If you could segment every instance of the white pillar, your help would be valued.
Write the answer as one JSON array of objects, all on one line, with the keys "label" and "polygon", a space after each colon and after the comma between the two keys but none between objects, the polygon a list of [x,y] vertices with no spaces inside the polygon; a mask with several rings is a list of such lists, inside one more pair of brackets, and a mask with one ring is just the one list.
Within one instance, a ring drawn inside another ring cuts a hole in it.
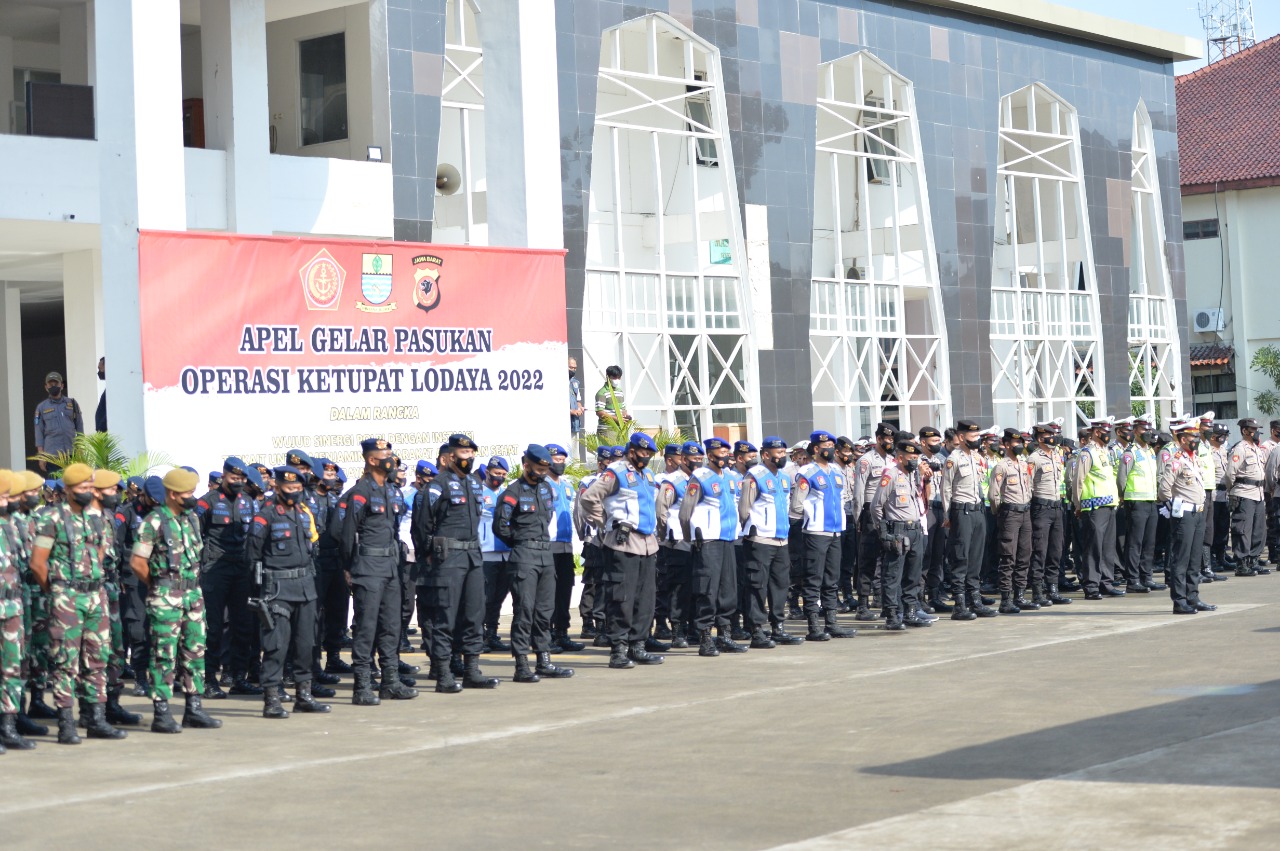
[{"label": "white pillar", "polygon": [[20,307],[20,293],[16,287],[7,286],[0,288],[0,330],[3,334],[3,363],[0,367],[0,463],[12,469],[26,469],[25,420],[27,413],[24,409],[21,318]]},{"label": "white pillar", "polygon": [[0,133],[15,133],[18,128],[12,126],[11,105],[15,98],[16,93],[13,87],[13,38],[6,36],[0,36],[0,107],[4,112],[0,116]]},{"label": "white pillar", "polygon": [[241,233],[271,234],[271,209],[265,0],[201,0],[201,40],[206,148],[226,151],[228,230]]},{"label": "white pillar", "polygon": [[81,85],[92,85],[94,74],[90,62],[91,6],[85,2],[64,7],[60,10],[59,31],[60,77],[62,83]]},{"label": "white pillar", "polygon": [[84,418],[86,432],[93,432],[93,416],[98,400],[97,361],[103,354],[103,308],[100,251],[91,249],[65,253],[63,259],[64,327],[66,355],[66,394],[79,402]]},{"label": "white pillar", "polygon": [[101,269],[103,317],[106,329],[105,353],[110,368],[110,429],[120,436],[127,451],[142,451],[146,444],[142,402],[140,323],[138,304],[138,229],[182,230],[186,229],[184,148],[182,143],[179,3],[119,0],[103,7],[95,22],[97,118],[101,200]]},{"label": "white pillar", "polygon": [[479,22],[484,53],[485,131],[489,152],[499,150],[495,140],[503,140],[503,155],[487,157],[489,244],[496,246],[563,248],[563,212],[560,168],[547,165],[560,163],[559,123],[547,117],[558,115],[558,92],[555,21],[539,0],[485,0]]}]

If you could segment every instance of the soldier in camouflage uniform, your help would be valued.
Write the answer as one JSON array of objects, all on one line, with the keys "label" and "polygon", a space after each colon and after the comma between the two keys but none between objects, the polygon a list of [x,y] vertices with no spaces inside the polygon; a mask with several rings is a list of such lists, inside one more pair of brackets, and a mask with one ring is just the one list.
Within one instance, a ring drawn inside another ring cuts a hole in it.
[{"label": "soldier in camouflage uniform", "polygon": [[15,561],[10,558],[11,548],[8,517],[9,496],[15,476],[10,470],[0,470],[0,579],[0,754],[8,748],[26,750],[33,748],[34,744],[24,739],[17,729],[17,716],[20,710],[25,684],[22,674],[23,642],[23,617],[22,582]]},{"label": "soldier in camouflage uniform", "polygon": [[[14,482],[10,490],[7,523],[4,527],[6,533],[10,558],[19,574],[23,609],[23,650],[22,671],[24,686],[35,682],[32,672],[33,664],[33,625],[32,598],[40,589],[29,569],[31,541],[31,513],[41,505],[41,492],[45,481],[32,471],[13,471]],[[18,732],[25,736],[48,736],[49,728],[31,720],[24,707],[20,706],[17,720]],[[40,657],[47,660],[47,618],[46,628],[40,635],[44,639]],[[40,701],[33,701],[48,710],[48,716],[54,716],[52,708]],[[43,668],[39,674],[43,678]]]},{"label": "soldier in camouflage uniform", "polygon": [[[199,477],[195,472],[177,467],[164,476],[165,503],[148,513],[137,533],[131,556],[131,567],[148,589],[147,608],[152,644],[150,672],[154,712],[151,730],[158,733],[179,733],[183,727],[218,728],[223,723],[203,711],[206,636],[203,597],[199,584],[202,543],[194,511]],[[185,696],[185,711],[181,727],[170,717],[169,704],[180,667],[180,683]]]},{"label": "soldier in camouflage uniform", "polygon": [[106,596],[103,586],[103,523],[100,513],[89,510],[94,503],[93,470],[86,465],[78,463],[67,466],[62,477],[68,500],[59,506],[47,506],[35,514],[31,569],[51,600],[49,627],[52,689],[58,716],[58,743],[80,744],[74,717],[74,703],[78,695],[84,723],[90,738],[123,739],[126,733],[111,726],[105,719],[106,685],[105,669],[110,639]]},{"label": "soldier in camouflage uniform", "polygon": [[105,590],[108,607],[110,641],[106,647],[107,700],[106,705],[106,717],[108,722],[115,725],[136,726],[141,723],[141,716],[126,710],[118,703],[123,687],[121,676],[127,657],[121,614],[121,590],[120,559],[115,544],[114,525],[115,511],[119,505],[121,477],[112,470],[97,470],[93,479],[95,503],[91,511],[98,513],[104,556]]},{"label": "soldier in camouflage uniform", "polygon": [[[20,539],[18,555],[23,580],[25,671],[31,694],[28,714],[32,719],[56,719],[56,712],[43,698],[48,686],[48,674],[50,667],[48,622],[49,618],[49,598],[29,568],[34,534],[33,518],[40,505],[39,496],[44,490],[44,480],[32,472],[31,477],[38,480],[34,484],[38,496],[34,503],[29,500],[30,491],[25,492],[23,505],[19,513],[11,522],[13,532]],[[24,473],[24,484],[31,484]]]}]

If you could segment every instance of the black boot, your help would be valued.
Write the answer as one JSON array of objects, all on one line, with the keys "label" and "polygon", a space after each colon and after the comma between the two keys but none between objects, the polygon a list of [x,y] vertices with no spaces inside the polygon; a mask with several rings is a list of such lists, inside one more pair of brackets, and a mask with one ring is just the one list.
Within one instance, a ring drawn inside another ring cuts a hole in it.
[{"label": "black boot", "polygon": [[451,655],[449,663],[449,667],[455,677],[464,677],[466,673],[466,666],[461,653],[456,653]]},{"label": "black boot", "polygon": [[409,684],[417,685],[415,681],[397,673],[398,667],[389,665],[384,667],[384,673],[379,692],[380,700],[409,700],[418,697],[418,691]]},{"label": "black boot", "polygon": [[1072,603],[1072,599],[1062,596],[1059,592],[1059,586],[1054,583],[1049,583],[1046,596],[1049,602],[1056,606],[1063,605],[1067,605]]},{"label": "black boot", "polygon": [[602,629],[597,632],[592,644],[595,647],[611,647],[611,642],[606,632]]},{"label": "black boot", "polygon": [[977,614],[969,610],[967,606],[967,597],[962,589],[953,595],[955,603],[950,619],[957,621],[965,621],[976,620]]},{"label": "black boot", "polygon": [[930,627],[937,618],[926,615],[923,611],[919,609],[909,610],[901,617],[904,626],[912,628],[921,628]]},{"label": "black boot", "polygon": [[480,669],[479,654],[466,654],[465,659],[465,671],[463,683],[464,687],[469,688],[491,689],[496,688],[499,682],[497,678],[486,677]]},{"label": "black boot", "polygon": [[793,646],[803,644],[805,640],[802,636],[794,635],[786,631],[784,624],[780,622],[773,625],[772,629],[771,638],[776,645]]},{"label": "black boot", "polygon": [[24,690],[19,707],[19,711],[16,718],[16,728],[19,734],[23,736],[45,736],[50,732],[47,726],[35,723],[26,713],[26,696]]},{"label": "black boot", "polygon": [[462,687],[456,680],[448,660],[435,659],[431,660],[432,675],[436,682],[435,692],[445,694],[455,694],[462,691]]},{"label": "black boot", "polygon": [[137,669],[134,684],[131,695],[135,697],[141,697],[145,698],[150,697],[149,686],[149,678],[147,672],[143,669]]},{"label": "black boot", "polygon": [[229,690],[229,694],[256,696],[263,694],[263,690],[260,686],[249,683],[243,674],[233,679],[233,683]]},{"label": "black boot", "polygon": [[596,639],[598,632],[593,620],[589,618],[584,618],[579,637],[585,639]]},{"label": "black boot", "polygon": [[1015,586],[1013,600],[1013,604],[1021,610],[1039,610],[1039,604],[1026,600],[1024,593],[1024,589]]},{"label": "black boot", "polygon": [[902,619],[900,609],[896,607],[887,607],[885,614],[885,631],[905,631],[905,625]]},{"label": "black boot", "polygon": [[673,637],[673,632],[665,617],[656,618],[655,626],[653,632],[653,637],[659,640],[666,641],[670,641]]},{"label": "black boot", "polygon": [[733,640],[739,642],[749,640],[751,636],[743,627],[739,616],[735,615],[731,621],[731,629],[729,637]]},{"label": "black boot", "polygon": [[585,644],[572,640],[567,630],[557,630],[553,636],[553,645],[561,652],[582,652],[585,648]]},{"label": "black boot", "polygon": [[986,603],[982,602],[984,598],[979,594],[971,592],[968,594],[969,608],[978,618],[989,618],[998,616],[997,611],[989,607]]},{"label": "black boot", "polygon": [[262,713],[262,717],[270,719],[284,719],[288,718],[290,713],[284,708],[280,696],[279,690],[275,688],[267,688],[264,693],[264,707]]},{"label": "black boot", "polygon": [[635,663],[629,656],[627,642],[620,642],[612,645],[608,666],[613,669],[630,669],[635,667]]},{"label": "black boot", "polygon": [[712,636],[711,629],[701,630],[700,637],[699,655],[705,657],[717,657],[721,654]]},{"label": "black boot", "polygon": [[203,708],[201,694],[190,694],[185,696],[185,708],[181,727],[199,729],[218,729],[222,727],[223,722],[209,715]]},{"label": "black boot", "polygon": [[359,706],[378,706],[381,701],[378,695],[373,691],[371,673],[367,671],[356,671],[351,704]]},{"label": "black boot", "polygon": [[734,640],[731,628],[720,628],[716,640],[717,647],[724,653],[740,653],[747,652],[747,648]]},{"label": "black boot", "polygon": [[950,613],[952,610],[952,606],[946,602],[941,592],[938,592],[930,597],[929,604],[933,608],[935,613]]},{"label": "black boot", "polygon": [[218,683],[216,679],[210,678],[206,684],[203,696],[206,699],[214,700],[225,699],[227,696]]},{"label": "black boot", "polygon": [[166,734],[177,734],[182,732],[182,727],[171,717],[168,701],[160,698],[153,701],[153,719],[151,727],[151,732]]},{"label": "black boot", "polygon": [[1032,602],[1038,607],[1049,607],[1054,604],[1045,595],[1043,583],[1037,582],[1032,585]]},{"label": "black boot", "polygon": [[31,690],[31,697],[27,714],[34,719],[42,719],[51,720],[59,717],[58,712],[43,699],[43,689],[33,687]]},{"label": "black boot", "polygon": [[318,683],[313,678],[312,683],[311,692],[314,697],[326,699],[336,697],[337,691],[334,689]]},{"label": "black boot", "polygon": [[831,609],[825,609],[823,613],[825,624],[825,632],[833,638],[851,638],[857,635],[857,629],[840,627],[838,622],[837,613]]},{"label": "black boot", "polygon": [[806,637],[806,641],[813,641],[824,642],[830,640],[832,636],[824,630],[822,614],[816,608],[812,608],[807,611],[806,615],[808,624],[808,633]]},{"label": "black boot", "polygon": [[328,713],[332,710],[330,705],[318,702],[313,695],[311,683],[301,683],[297,686],[294,704],[294,711],[302,713]]},{"label": "black boot", "polygon": [[681,621],[672,621],[672,636],[671,645],[672,649],[687,649],[689,645],[687,633],[687,627],[685,623]]},{"label": "black boot", "polygon": [[855,616],[855,621],[864,622],[876,620],[877,616],[872,612],[869,606],[869,598],[865,595],[859,595]]},{"label": "black boot", "polygon": [[770,637],[763,627],[756,626],[751,634],[750,649],[774,649],[777,645]]},{"label": "black boot", "polygon": [[998,610],[1000,614],[1017,614],[1022,610],[1013,602],[1013,598],[1011,592],[1001,592],[1001,602]]},{"label": "black boot", "polygon": [[663,664],[664,660],[663,656],[650,653],[646,648],[646,643],[643,641],[635,641],[630,643],[628,654],[629,659],[635,663],[641,665],[658,665]]},{"label": "black boot", "polygon": [[352,667],[342,659],[339,653],[332,652],[327,655],[327,661],[325,667],[325,672],[330,674],[347,675],[354,673]]},{"label": "black boot", "polygon": [[573,676],[575,672],[572,668],[558,666],[552,663],[550,653],[545,651],[536,654],[536,675],[545,678],[569,678]]},{"label": "black boot", "polygon": [[485,631],[485,647],[488,652],[503,653],[510,653],[512,649],[510,643],[502,640],[499,636],[496,628],[487,628]]},{"label": "black boot", "polygon": [[17,731],[17,713],[0,716],[0,753],[4,748],[15,750],[30,750],[35,748],[35,743],[27,740]]},{"label": "black boot", "polygon": [[56,713],[58,728],[58,735],[57,740],[59,744],[79,745],[82,741],[77,732],[73,707],[58,708]]},{"label": "black boot", "polygon": [[313,667],[312,672],[312,683],[325,686],[338,685],[341,681],[341,677],[336,674],[327,673],[317,662]]},{"label": "black boot", "polygon": [[127,711],[120,705],[119,700],[122,686],[118,684],[109,688],[106,704],[106,720],[113,725],[130,726],[139,726],[141,722],[141,715]]},{"label": "black boot", "polygon": [[527,655],[523,654],[515,654],[515,669],[513,681],[519,683],[536,683],[540,682],[540,677],[530,668]]}]

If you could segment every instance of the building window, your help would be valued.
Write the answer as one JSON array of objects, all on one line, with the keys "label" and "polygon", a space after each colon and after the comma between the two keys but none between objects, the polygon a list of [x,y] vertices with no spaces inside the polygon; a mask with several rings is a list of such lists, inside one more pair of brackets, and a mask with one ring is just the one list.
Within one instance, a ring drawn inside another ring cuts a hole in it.
[{"label": "building window", "polygon": [[1216,393],[1236,393],[1235,377],[1233,373],[1222,373],[1220,374],[1203,374],[1194,376],[1193,383],[1193,391],[1195,395],[1206,395]]},{"label": "building window", "polygon": [[473,0],[446,0],[445,51],[441,100],[441,124],[437,166],[432,241],[453,244],[487,245],[487,173],[484,110],[484,59],[479,31],[482,16]]},{"label": "building window", "polygon": [[299,62],[301,142],[305,146],[348,139],[346,82],[345,33],[331,35],[301,41],[299,45]]},{"label": "building window", "polygon": [[36,83],[61,83],[60,73],[29,69],[13,68],[14,86],[14,98],[12,120],[9,131],[16,134],[26,134],[26,86],[27,82]]},{"label": "building window", "polygon": [[1184,240],[1209,239],[1219,238],[1219,223],[1217,219],[1206,219],[1202,220],[1184,221],[1183,226]]},{"label": "building window", "polygon": [[1195,402],[1195,416],[1201,416],[1211,411],[1215,413],[1215,420],[1234,420],[1238,418],[1238,404],[1232,401]]}]

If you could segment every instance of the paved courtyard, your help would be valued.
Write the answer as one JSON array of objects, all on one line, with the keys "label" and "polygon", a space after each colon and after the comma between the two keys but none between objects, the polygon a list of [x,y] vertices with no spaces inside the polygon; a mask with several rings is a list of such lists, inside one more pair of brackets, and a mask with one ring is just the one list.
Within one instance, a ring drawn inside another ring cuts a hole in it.
[{"label": "paved courtyard", "polygon": [[898,635],[865,629],[854,639],[703,660],[693,651],[674,651],[662,667],[611,672],[603,649],[574,655],[575,679],[516,686],[510,660],[488,657],[487,670],[504,678],[497,691],[441,696],[428,692],[413,701],[363,710],[347,704],[348,681],[329,716],[261,720],[259,700],[234,698],[209,704],[226,727],[168,737],[133,731],[128,740],[60,747],[45,739],[35,752],[0,755],[0,844],[7,848],[116,847],[134,841],[197,847],[304,847],[559,848],[1121,848],[1270,848],[1280,827],[1280,676],[1280,575],[1206,586],[1204,595],[1219,611],[1175,618],[1165,595],[1134,596],[970,623],[939,622],[933,628]]}]

